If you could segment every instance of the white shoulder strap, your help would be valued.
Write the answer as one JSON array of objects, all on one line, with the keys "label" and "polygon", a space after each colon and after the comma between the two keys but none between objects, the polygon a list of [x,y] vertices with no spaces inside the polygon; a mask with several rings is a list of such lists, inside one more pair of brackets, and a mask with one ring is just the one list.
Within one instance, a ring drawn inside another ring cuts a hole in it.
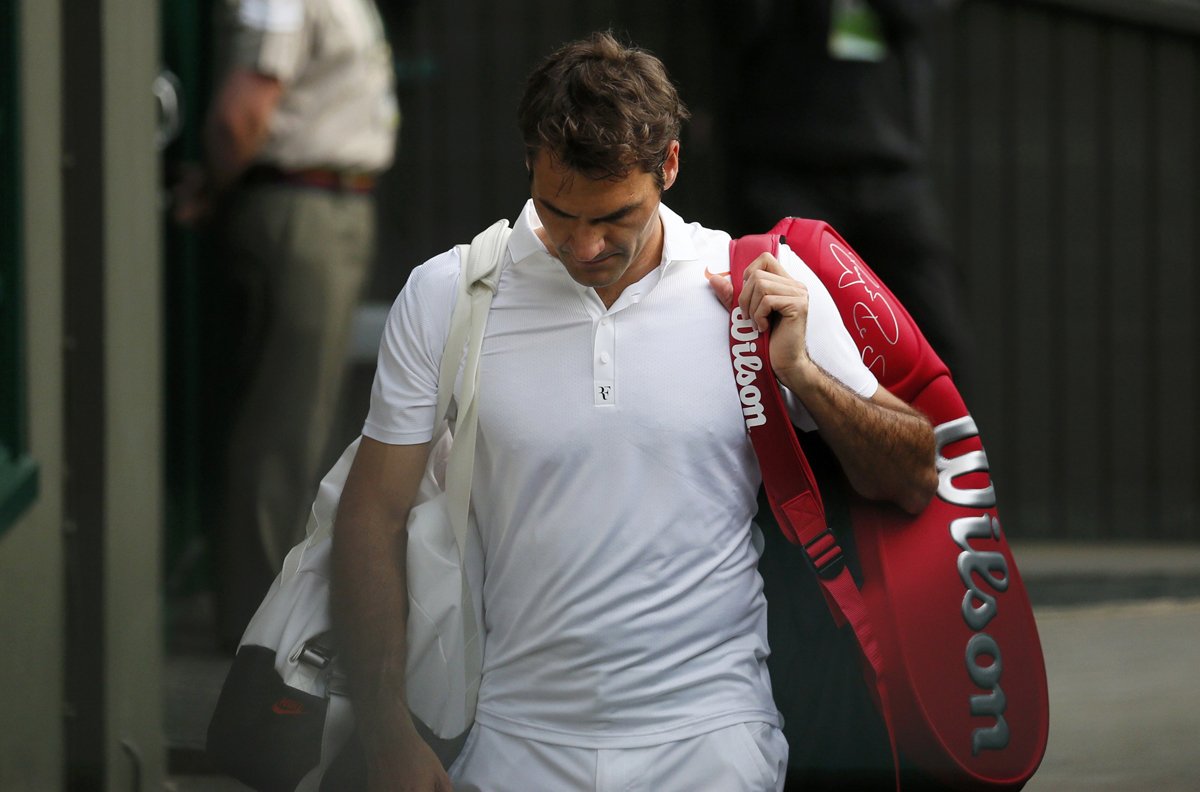
[{"label": "white shoulder strap", "polygon": [[479,359],[490,305],[498,285],[500,269],[510,232],[506,221],[499,221],[474,239],[468,249],[460,246],[459,254],[463,269],[447,347],[443,355],[439,382],[438,427],[442,426],[464,344],[466,352],[452,444],[446,470],[446,496],[447,512],[461,562],[460,599],[464,611],[463,628],[464,666],[464,722],[469,724],[474,720],[482,662],[482,623],[470,585],[466,559],[478,410]]},{"label": "white shoulder strap", "polygon": [[449,515],[461,558],[465,555],[478,414],[476,397],[479,380],[479,360],[488,313],[498,282],[501,265],[511,230],[502,219],[474,238],[470,246],[460,246],[459,253],[463,270],[446,349],[443,356],[439,382],[438,427],[445,416],[464,346],[466,355],[457,407],[458,411],[447,469],[446,493]]},{"label": "white shoulder strap", "polygon": [[450,329],[440,367],[438,389],[438,403],[434,426],[439,426],[446,415],[468,336],[482,335],[491,299],[497,287],[503,256],[511,230],[505,220],[500,220],[476,236],[471,244],[457,246],[461,269],[458,290],[452,315]]}]

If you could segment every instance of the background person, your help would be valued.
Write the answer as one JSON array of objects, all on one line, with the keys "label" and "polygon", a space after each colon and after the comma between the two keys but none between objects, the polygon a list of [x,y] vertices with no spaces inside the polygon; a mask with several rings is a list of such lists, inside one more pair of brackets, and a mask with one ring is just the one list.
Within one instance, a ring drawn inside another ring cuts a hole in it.
[{"label": "background person", "polygon": [[239,0],[217,4],[218,80],[205,125],[206,166],[179,185],[174,216],[187,225],[211,220],[221,284],[204,332],[223,355],[232,397],[224,481],[214,535],[218,638],[226,648],[234,647],[289,549],[300,537],[319,473],[345,371],[348,332],[373,257],[376,219],[372,193],[377,176],[392,163],[399,120],[391,53],[373,0]]},{"label": "background person", "polygon": [[824,219],[837,229],[906,306],[961,387],[969,378],[972,342],[958,275],[949,248],[945,221],[928,167],[934,93],[932,46],[935,26],[957,0],[761,0],[737,8],[741,31],[729,100],[736,103],[727,114],[733,208],[740,233],[763,233],[786,215]]}]

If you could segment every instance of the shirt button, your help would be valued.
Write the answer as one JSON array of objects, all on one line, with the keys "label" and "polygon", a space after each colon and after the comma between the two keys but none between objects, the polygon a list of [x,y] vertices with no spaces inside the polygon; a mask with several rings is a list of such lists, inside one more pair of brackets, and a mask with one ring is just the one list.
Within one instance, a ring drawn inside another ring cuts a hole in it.
[{"label": "shirt button", "polygon": [[608,364],[610,361],[610,355],[606,352],[602,352],[599,357],[601,364]]},{"label": "shirt button", "polygon": [[605,318],[601,320],[600,325],[606,327],[610,324],[610,320],[611,319]]}]

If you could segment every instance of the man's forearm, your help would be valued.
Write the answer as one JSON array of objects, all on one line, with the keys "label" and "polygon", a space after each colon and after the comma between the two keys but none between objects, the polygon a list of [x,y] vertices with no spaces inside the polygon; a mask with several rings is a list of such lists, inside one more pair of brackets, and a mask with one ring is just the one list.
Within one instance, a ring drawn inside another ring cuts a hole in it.
[{"label": "man's forearm", "polygon": [[406,534],[402,525],[376,514],[370,515],[343,500],[340,510],[333,556],[333,619],[358,718],[365,724],[364,734],[389,735],[412,728],[405,696],[406,634],[408,604],[405,568]]},{"label": "man's forearm", "polygon": [[[770,362],[779,380],[803,403],[843,467],[852,486],[864,497],[891,501],[912,514],[922,510],[936,490],[935,440],[930,421],[881,387],[871,399],[863,399],[846,388],[812,360],[807,351],[807,327],[809,312],[809,289],[791,277],[775,257],[765,252],[747,267],[738,307],[764,331],[773,316],[776,321],[770,340]],[[734,289],[728,279],[710,275],[709,280],[719,299],[729,307]]]},{"label": "man's forearm", "polygon": [[219,194],[235,182],[254,160],[268,138],[271,118],[282,95],[282,86],[277,80],[246,69],[236,69],[225,78],[215,97],[205,125],[206,164],[210,190],[215,194]]},{"label": "man's forearm", "polygon": [[864,399],[848,389],[810,361],[805,372],[791,371],[780,376],[785,385],[802,401],[815,421],[822,436],[838,458],[851,484],[858,493],[870,499],[889,501],[914,514],[923,510],[936,490],[935,440],[931,424],[926,418],[883,389],[873,399]]},{"label": "man's forearm", "polygon": [[363,740],[367,771],[367,788],[372,791],[399,789],[450,791],[450,782],[436,755],[417,732],[407,706],[406,687],[408,597],[406,571],[407,519],[425,468],[430,444],[388,445],[363,436],[342,493],[333,534],[332,585],[333,624]]},{"label": "man's forearm", "polygon": [[405,684],[408,601],[406,570],[407,519],[424,467],[428,446],[388,446],[363,437],[342,494],[334,530],[332,568],[332,617],[358,716],[374,735],[385,741],[413,730],[406,703]]}]

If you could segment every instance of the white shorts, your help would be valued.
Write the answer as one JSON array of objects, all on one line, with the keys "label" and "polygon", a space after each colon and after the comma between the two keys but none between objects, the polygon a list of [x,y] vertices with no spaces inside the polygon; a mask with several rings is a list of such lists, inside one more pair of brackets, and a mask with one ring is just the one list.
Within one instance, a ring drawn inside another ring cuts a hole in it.
[{"label": "white shorts", "polygon": [[782,792],[789,750],[781,731],[773,725],[757,722],[738,724],[683,740],[647,747],[616,749],[589,749],[545,743],[509,735],[475,723],[459,757],[448,770],[456,792],[633,792]]}]

